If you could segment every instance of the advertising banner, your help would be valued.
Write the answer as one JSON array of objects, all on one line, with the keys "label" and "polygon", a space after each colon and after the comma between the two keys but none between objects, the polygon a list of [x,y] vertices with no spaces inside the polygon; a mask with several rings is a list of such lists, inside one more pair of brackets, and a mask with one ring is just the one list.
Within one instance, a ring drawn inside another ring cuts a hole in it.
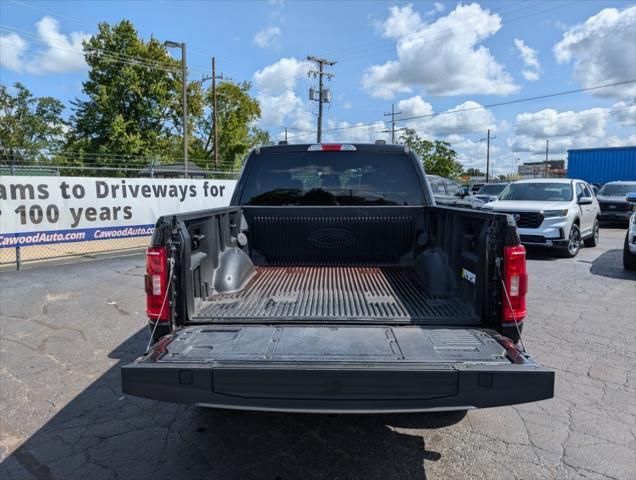
[{"label": "advertising banner", "polygon": [[158,216],[227,206],[231,198],[236,180],[115,178],[45,177],[17,176],[0,176],[0,248],[9,248],[56,243],[111,239],[151,235]]}]

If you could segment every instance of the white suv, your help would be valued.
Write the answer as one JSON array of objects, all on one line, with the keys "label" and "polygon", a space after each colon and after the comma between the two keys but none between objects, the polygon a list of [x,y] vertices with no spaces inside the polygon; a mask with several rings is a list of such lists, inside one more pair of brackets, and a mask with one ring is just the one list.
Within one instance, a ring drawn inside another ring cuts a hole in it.
[{"label": "white suv", "polygon": [[537,179],[519,181],[509,185],[496,200],[485,205],[481,209],[511,214],[517,224],[522,244],[559,248],[565,256],[573,257],[578,254],[582,243],[588,247],[596,247],[599,237],[599,222],[600,208],[590,186],[582,180],[560,179]]}]

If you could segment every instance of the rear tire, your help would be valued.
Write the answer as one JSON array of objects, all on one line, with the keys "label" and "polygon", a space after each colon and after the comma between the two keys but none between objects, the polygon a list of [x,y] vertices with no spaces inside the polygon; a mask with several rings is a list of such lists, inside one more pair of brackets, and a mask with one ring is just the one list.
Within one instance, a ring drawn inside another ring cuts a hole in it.
[{"label": "rear tire", "polygon": [[563,256],[567,258],[574,258],[579,253],[581,246],[581,236],[579,226],[576,224],[572,224],[566,246],[562,251]]},{"label": "rear tire", "polygon": [[584,246],[587,247],[596,247],[598,244],[600,233],[600,229],[599,220],[595,219],[592,231],[592,236],[584,240]]},{"label": "rear tire", "polygon": [[629,250],[628,245],[628,237],[626,233],[624,244],[623,255],[623,265],[625,269],[630,270],[636,270],[636,254],[632,254]]}]

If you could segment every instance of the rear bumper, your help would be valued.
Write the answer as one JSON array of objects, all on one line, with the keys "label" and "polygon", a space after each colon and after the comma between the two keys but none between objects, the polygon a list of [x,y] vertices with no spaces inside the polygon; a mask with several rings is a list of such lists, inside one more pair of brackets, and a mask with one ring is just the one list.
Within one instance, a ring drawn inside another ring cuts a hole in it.
[{"label": "rear bumper", "polygon": [[608,210],[601,210],[599,217],[600,221],[605,222],[618,222],[622,223],[624,222],[628,222],[632,213],[631,211],[620,212]]},{"label": "rear bumper", "polygon": [[146,364],[137,362],[122,368],[122,389],[124,393],[156,400],[231,409],[325,413],[372,413],[437,411],[493,407],[544,400],[553,397],[554,371],[530,363],[507,365],[471,365],[467,364],[429,365],[405,365],[395,366],[369,365],[352,368],[339,364],[315,366],[246,364]]}]

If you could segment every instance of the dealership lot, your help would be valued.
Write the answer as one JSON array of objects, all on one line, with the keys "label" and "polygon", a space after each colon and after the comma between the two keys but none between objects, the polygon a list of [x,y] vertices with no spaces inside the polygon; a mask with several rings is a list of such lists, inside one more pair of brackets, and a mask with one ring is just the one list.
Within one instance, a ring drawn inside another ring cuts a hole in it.
[{"label": "dealership lot", "polygon": [[216,411],[148,401],[121,395],[118,369],[144,351],[148,338],[144,308],[142,254],[56,265],[35,265],[22,272],[6,271],[0,274],[0,400],[3,406],[0,445],[0,478],[39,479],[108,478],[263,478],[270,479],[319,478],[329,479],[478,478],[634,478],[636,461],[636,273],[622,270],[623,229],[602,229],[600,246],[584,250],[574,259],[555,258],[545,251],[530,252],[529,313],[524,332],[525,345],[534,358],[557,371],[555,399],[535,404],[460,413],[365,416],[334,416]]}]

